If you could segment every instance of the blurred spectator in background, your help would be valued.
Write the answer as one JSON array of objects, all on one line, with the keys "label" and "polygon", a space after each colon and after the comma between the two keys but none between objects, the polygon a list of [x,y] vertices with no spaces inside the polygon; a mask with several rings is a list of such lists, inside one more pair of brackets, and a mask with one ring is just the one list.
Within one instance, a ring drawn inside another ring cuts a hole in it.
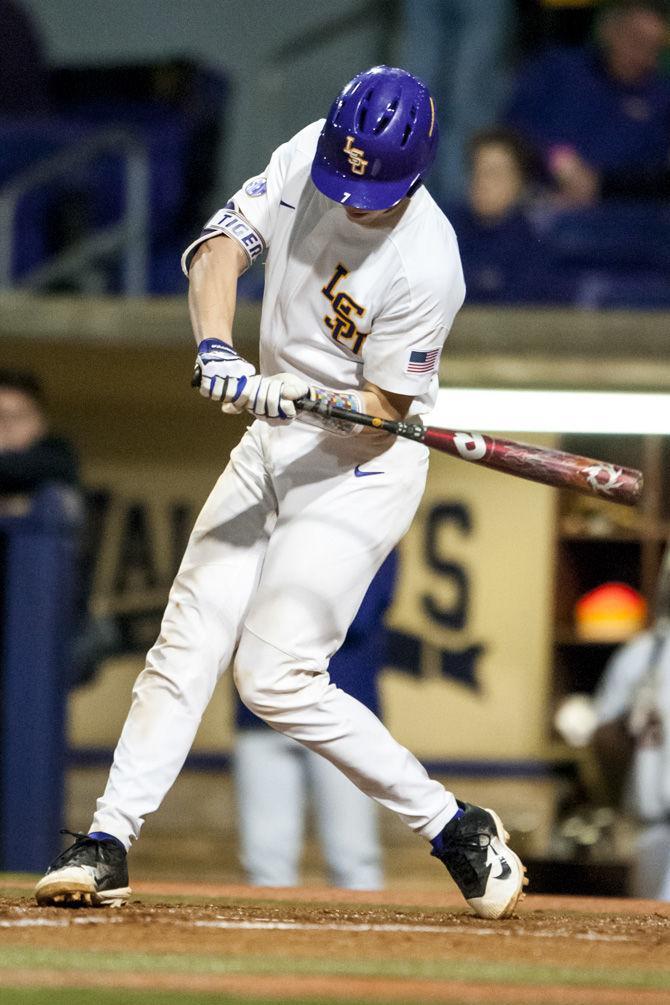
[{"label": "blurred spectator in background", "polygon": [[2,38],[0,53],[0,115],[11,116],[38,115],[44,113],[48,106],[48,73],[43,44],[38,30],[25,7],[14,0],[0,0],[0,22]]},{"label": "blurred spectator in background", "polygon": [[49,428],[42,389],[38,381],[32,374],[16,371],[0,371],[0,507],[6,512],[17,503],[17,498],[29,496],[48,483],[55,482],[74,487],[78,482],[78,462],[72,446],[63,438],[52,433]]},{"label": "blurred spectator in background", "polygon": [[[234,771],[239,817],[242,862],[251,885],[278,887],[298,885],[306,815],[310,806],[332,886],[351,889],[380,889],[383,883],[377,804],[358,789],[329,761],[288,737],[269,728],[237,699],[236,712],[237,734],[234,757]],[[393,599],[397,570],[397,552],[391,552],[372,582],[340,650],[329,661],[330,682],[343,689],[380,715],[380,705],[377,678],[386,658],[386,634],[383,618]]]},{"label": "blurred spectator in background", "polygon": [[467,199],[446,209],[458,239],[467,291],[467,302],[524,302],[554,298],[557,291],[549,289],[547,258],[542,244],[528,214],[534,171],[531,151],[515,132],[501,126],[476,133],[469,143],[469,178]]},{"label": "blurred spectator in background", "polygon": [[667,550],[659,582],[656,620],[652,629],[638,633],[610,657],[596,692],[594,704],[597,726],[593,739],[595,752],[608,785],[611,802],[622,800],[623,807],[631,813],[640,825],[634,854],[630,893],[637,897],[670,900],[670,550]]},{"label": "blurred spectator in background", "polygon": [[505,120],[535,145],[563,206],[589,206],[606,197],[657,197],[670,194],[670,82],[658,73],[658,61],[666,39],[668,16],[665,5],[655,0],[610,0],[597,15],[595,42],[587,46],[550,49],[533,60],[521,73]]},{"label": "blurred spectator in background", "polygon": [[401,65],[425,81],[435,97],[442,140],[440,151],[430,174],[429,187],[440,203],[461,198],[465,195],[465,167],[467,142],[474,131],[494,124],[503,105],[507,91],[508,65],[515,28],[514,0],[405,0],[403,7],[403,31]]}]

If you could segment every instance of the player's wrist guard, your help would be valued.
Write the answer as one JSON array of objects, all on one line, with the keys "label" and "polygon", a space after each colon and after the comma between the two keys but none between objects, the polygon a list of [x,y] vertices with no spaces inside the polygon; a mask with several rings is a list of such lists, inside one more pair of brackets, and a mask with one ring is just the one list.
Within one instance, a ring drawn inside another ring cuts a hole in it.
[{"label": "player's wrist guard", "polygon": [[[361,398],[357,392],[353,390],[339,391],[316,385],[310,385],[308,396],[310,400],[324,403],[358,413],[363,411]],[[363,427],[342,419],[332,418],[325,418],[317,414],[303,411],[300,415],[301,420],[318,426],[330,432],[340,435],[352,436],[359,433]]]}]

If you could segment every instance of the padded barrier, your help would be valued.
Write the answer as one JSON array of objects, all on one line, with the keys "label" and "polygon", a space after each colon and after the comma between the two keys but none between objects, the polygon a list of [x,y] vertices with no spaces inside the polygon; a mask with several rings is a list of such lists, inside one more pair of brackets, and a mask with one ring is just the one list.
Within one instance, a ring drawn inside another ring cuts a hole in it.
[{"label": "padded barrier", "polygon": [[41,872],[61,848],[59,829],[63,823],[65,759],[65,716],[77,587],[79,540],[82,516],[79,496],[72,489],[50,484],[34,495],[24,516],[0,516],[0,559],[2,608],[0,650],[0,870],[16,872]]}]

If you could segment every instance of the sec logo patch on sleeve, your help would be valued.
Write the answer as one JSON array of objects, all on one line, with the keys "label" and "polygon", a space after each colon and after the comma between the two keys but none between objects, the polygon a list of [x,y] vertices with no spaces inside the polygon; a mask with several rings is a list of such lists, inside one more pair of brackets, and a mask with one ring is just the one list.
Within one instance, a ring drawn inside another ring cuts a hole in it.
[{"label": "sec logo patch on sleeve", "polygon": [[267,179],[264,177],[257,177],[247,182],[244,188],[246,194],[251,197],[258,197],[266,193],[267,189]]}]

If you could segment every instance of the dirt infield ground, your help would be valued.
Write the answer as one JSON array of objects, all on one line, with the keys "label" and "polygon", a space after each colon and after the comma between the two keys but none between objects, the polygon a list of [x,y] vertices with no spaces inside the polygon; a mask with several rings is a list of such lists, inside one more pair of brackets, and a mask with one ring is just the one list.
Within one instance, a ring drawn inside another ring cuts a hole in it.
[{"label": "dirt infield ground", "polygon": [[198,884],[136,883],[131,903],[123,909],[69,910],[36,907],[30,896],[31,882],[25,877],[0,877],[0,1001],[5,1005],[90,1005],[176,1005],[246,1003],[453,1003],[512,1005],[638,1005],[670,1003],[670,905],[647,901],[605,900],[528,896],[513,920],[490,923],[474,918],[458,896],[435,887],[370,894],[315,888],[278,891]]}]

